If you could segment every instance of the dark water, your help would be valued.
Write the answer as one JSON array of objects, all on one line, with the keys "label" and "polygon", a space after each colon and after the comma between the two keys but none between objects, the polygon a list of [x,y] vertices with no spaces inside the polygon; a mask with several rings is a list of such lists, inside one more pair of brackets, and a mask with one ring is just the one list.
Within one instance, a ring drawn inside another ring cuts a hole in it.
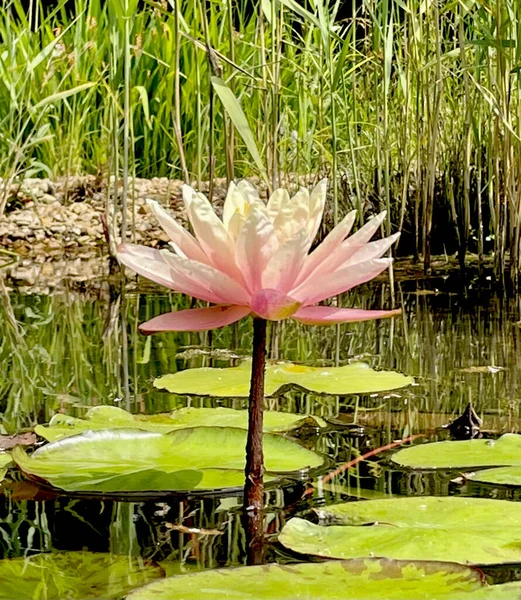
[{"label": "dark water", "polygon": [[[404,308],[404,315],[392,321],[368,322],[340,328],[338,341],[336,327],[311,329],[285,322],[272,332],[270,356],[312,365],[344,364],[358,358],[379,369],[392,369],[414,376],[417,384],[403,390],[364,396],[326,397],[295,391],[267,401],[269,409],[319,415],[332,421],[329,429],[319,437],[308,434],[301,442],[326,454],[333,464],[341,464],[369,450],[415,433],[427,433],[427,439],[448,438],[448,432],[440,427],[451,421],[471,401],[483,421],[485,435],[519,431],[521,382],[519,301],[497,296],[489,286],[458,290],[458,277],[396,283],[396,302]],[[112,404],[150,415],[189,405],[246,408],[246,400],[184,397],[153,390],[152,380],[159,375],[197,366],[228,366],[234,362],[219,350],[231,350],[237,355],[248,355],[252,336],[250,320],[209,334],[170,334],[144,338],[137,333],[137,324],[164,311],[190,306],[189,299],[152,290],[141,293],[100,281],[84,289],[64,281],[58,290],[38,294],[38,288],[18,291],[5,282],[0,290],[0,402],[2,433],[12,433],[47,421],[57,411],[81,417],[91,405]],[[179,573],[194,569],[243,564],[245,559],[240,497],[176,496],[147,501],[59,496],[26,481],[16,472],[4,483],[0,506],[0,558],[10,558],[46,551],[86,549],[138,555],[161,562],[168,573]],[[315,482],[289,481],[268,491],[266,525],[268,540],[273,541],[287,518],[318,505],[353,498],[369,498],[392,494],[446,494],[497,495],[492,489],[463,487],[451,482],[453,474],[423,474],[391,468],[385,454],[361,463],[322,487]],[[389,307],[389,285],[369,285],[349,296],[348,305],[369,308]],[[268,560],[290,561],[294,558],[275,543],[268,548]],[[312,483],[316,489],[313,495],[303,496]],[[191,528],[203,529],[202,533],[189,532]]]}]

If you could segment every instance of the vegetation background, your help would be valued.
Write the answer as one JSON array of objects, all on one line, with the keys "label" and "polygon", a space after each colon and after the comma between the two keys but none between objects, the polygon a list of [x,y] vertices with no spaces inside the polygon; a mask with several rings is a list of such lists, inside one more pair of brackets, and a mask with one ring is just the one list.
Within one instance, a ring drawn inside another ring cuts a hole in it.
[{"label": "vegetation background", "polygon": [[[433,254],[458,252],[462,265],[468,252],[493,256],[497,275],[503,274],[510,263],[515,276],[521,268],[520,134],[521,102],[521,4],[516,0],[285,0],[53,0],[5,0],[0,9],[0,173],[8,184],[22,177],[54,177],[88,173],[122,177],[124,198],[132,195],[132,176],[181,178],[196,185],[221,177],[258,176],[273,188],[281,183],[295,185],[328,174],[333,182],[331,222],[352,207],[358,208],[361,222],[369,213],[388,208],[387,233],[400,228],[404,233],[398,253],[422,257],[427,270]],[[0,211],[9,210],[9,196],[0,194]]]}]

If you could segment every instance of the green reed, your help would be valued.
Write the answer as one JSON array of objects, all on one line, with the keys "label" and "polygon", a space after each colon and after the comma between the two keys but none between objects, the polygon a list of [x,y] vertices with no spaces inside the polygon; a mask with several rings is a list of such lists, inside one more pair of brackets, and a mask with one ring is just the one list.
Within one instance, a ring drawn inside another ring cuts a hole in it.
[{"label": "green reed", "polygon": [[[469,252],[483,256],[492,252],[498,276],[512,263],[514,276],[521,267],[520,143],[521,7],[515,0],[455,3],[448,0],[358,0],[328,3],[318,0],[304,4],[291,0],[242,2],[193,2],[185,0],[119,0],[102,4],[99,0],[77,0],[72,16],[63,3],[50,10],[39,0],[31,2],[32,15],[25,15],[20,0],[7,0],[0,9],[0,166],[4,178],[11,183],[24,176],[54,176],[93,173],[122,177],[124,189],[119,209],[125,230],[131,176],[163,176],[198,182],[219,177],[264,176],[272,187],[314,174],[333,176],[334,215],[356,206],[362,214],[388,208],[387,230],[404,229],[401,251],[418,255],[429,270],[432,254],[458,251],[462,266]],[[239,126],[235,107],[224,102],[212,79],[218,77],[240,106],[246,120]],[[0,213],[6,208],[10,197],[2,191]]]}]

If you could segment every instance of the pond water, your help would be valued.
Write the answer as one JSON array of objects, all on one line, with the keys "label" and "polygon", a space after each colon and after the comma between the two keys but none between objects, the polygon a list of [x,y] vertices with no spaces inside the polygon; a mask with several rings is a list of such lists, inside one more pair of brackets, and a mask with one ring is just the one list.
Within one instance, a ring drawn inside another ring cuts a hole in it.
[{"label": "pond water", "polygon": [[[329,420],[330,427],[318,437],[314,431],[303,432],[300,442],[329,456],[331,469],[365,452],[416,433],[427,433],[427,439],[448,439],[449,433],[442,428],[472,403],[483,423],[484,436],[519,431],[521,422],[520,301],[496,295],[489,283],[458,289],[459,276],[395,282],[396,303],[404,308],[403,317],[340,327],[312,328],[284,322],[271,332],[270,357],[312,365],[335,365],[361,359],[377,369],[392,369],[415,377],[415,386],[380,394],[330,397],[293,390],[266,401],[269,409],[321,416]],[[137,332],[138,323],[168,310],[190,306],[190,299],[148,288],[143,290],[101,280],[83,287],[64,281],[57,290],[17,289],[6,281],[0,286],[0,404],[2,433],[12,434],[46,422],[57,412],[82,417],[90,406],[105,404],[119,406],[135,413],[155,414],[186,406],[246,408],[246,400],[185,397],[153,389],[153,378],[183,369],[204,366],[230,366],[249,353],[252,333],[250,320],[209,334],[174,334],[143,337]],[[4,482],[0,505],[0,558],[13,558],[43,552],[87,550],[139,556],[159,562],[167,573],[245,564],[240,495],[172,496],[156,498],[99,498],[59,495],[13,474]],[[484,487],[469,488],[452,482],[455,473],[422,473],[392,467],[385,452],[362,463],[323,486],[314,481],[289,480],[268,490],[267,533],[271,543],[266,559],[288,562],[296,559],[274,541],[287,519],[314,506],[355,498],[374,498],[392,494],[415,495],[498,495]],[[363,286],[349,297],[349,304],[365,308],[389,307],[390,289],[386,283]]]}]

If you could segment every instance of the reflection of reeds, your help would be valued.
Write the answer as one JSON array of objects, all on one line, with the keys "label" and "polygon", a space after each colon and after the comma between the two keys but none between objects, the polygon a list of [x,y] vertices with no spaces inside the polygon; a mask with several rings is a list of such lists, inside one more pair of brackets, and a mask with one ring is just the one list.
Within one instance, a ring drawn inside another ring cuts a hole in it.
[{"label": "reflection of reeds", "polygon": [[[517,271],[521,263],[521,228],[519,151],[520,90],[519,6],[515,0],[493,0],[490,4],[454,5],[444,0],[429,3],[413,0],[404,6],[384,0],[325,4],[285,2],[238,2],[204,7],[202,2],[155,2],[78,0],[74,18],[68,15],[62,0],[56,10],[43,10],[44,2],[30,2],[35,14],[27,18],[21,0],[11,0],[0,7],[0,33],[5,51],[1,58],[0,113],[0,167],[8,185],[22,175],[52,175],[91,172],[123,176],[124,191],[120,206],[124,222],[126,195],[131,192],[130,176],[171,176],[198,181],[254,174],[258,168],[213,90],[210,75],[221,76],[245,112],[272,186],[276,186],[287,172],[298,176],[327,172],[333,175],[334,217],[354,204],[364,212],[390,207],[387,229],[403,228],[402,250],[422,254],[427,269],[431,253],[459,252],[463,264],[466,250],[480,254],[494,250],[498,276],[510,260]],[[0,195],[0,214],[9,200],[7,184]]]},{"label": "reflection of reeds", "polygon": [[[361,323],[340,327],[338,341],[335,327],[303,327],[289,321],[278,324],[273,342],[278,344],[278,359],[317,365],[334,365],[337,352],[340,365],[352,360],[362,360],[379,369],[393,369],[415,376],[419,386],[371,397],[363,396],[332,398],[296,391],[268,400],[269,409],[336,417],[340,412],[346,422],[358,421],[382,428],[382,444],[388,443],[397,432],[401,437],[420,432],[429,421],[424,413],[438,415],[434,422],[450,421],[471,400],[480,416],[489,415],[489,421],[505,430],[516,429],[520,415],[517,401],[521,390],[517,364],[521,330],[515,322],[519,320],[519,308],[512,302],[484,295],[477,306],[466,306],[461,295],[425,293],[411,282],[397,285],[398,297],[404,307],[404,315],[395,319]],[[21,296],[4,290],[1,295],[0,360],[5,367],[0,374],[0,393],[4,427],[10,432],[48,419],[56,410],[84,414],[82,409],[95,404],[119,402],[127,398],[132,411],[160,412],[187,405],[246,408],[246,399],[219,399],[176,396],[152,389],[154,377],[182,369],[203,366],[228,366],[234,363],[216,353],[208,358],[208,350],[233,349],[240,355],[247,355],[251,345],[251,323],[247,319],[234,326],[214,331],[211,338],[199,333],[161,334],[145,338],[137,332],[137,324],[159,313],[188,307],[189,300],[179,295],[165,295],[126,293],[124,297],[103,295],[93,298],[71,292],[47,296]],[[373,284],[349,294],[344,303],[363,308],[381,308],[389,305],[389,286]],[[461,368],[488,365],[506,368],[495,373],[462,373]],[[189,352],[176,359],[177,352],[189,348]]]}]

